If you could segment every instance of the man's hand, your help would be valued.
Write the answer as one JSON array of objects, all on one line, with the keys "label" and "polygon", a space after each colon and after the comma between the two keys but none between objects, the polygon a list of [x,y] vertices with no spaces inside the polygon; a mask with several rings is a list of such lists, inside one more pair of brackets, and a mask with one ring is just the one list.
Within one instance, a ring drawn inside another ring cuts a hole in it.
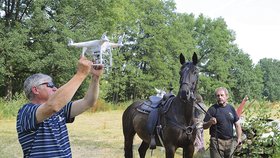
[{"label": "man's hand", "polygon": [[87,59],[86,57],[82,56],[80,57],[82,58],[80,58],[78,63],[77,74],[81,74],[85,75],[85,76],[89,74],[92,66],[93,65],[92,61],[88,60]]},{"label": "man's hand", "polygon": [[98,77],[102,75],[103,73],[104,65],[93,65],[91,71],[92,75]]},{"label": "man's hand", "polygon": [[211,126],[216,124],[217,122],[216,118],[215,117],[211,117],[213,118],[210,118],[210,120],[206,122],[203,123],[203,129],[207,129],[211,127]]},{"label": "man's hand", "polygon": [[211,117],[213,118],[209,118],[211,119],[208,121],[211,125],[215,125],[217,122],[216,118],[215,117]]},{"label": "man's hand", "polygon": [[237,141],[237,146],[241,146],[242,145],[242,141],[241,138],[238,138]]}]

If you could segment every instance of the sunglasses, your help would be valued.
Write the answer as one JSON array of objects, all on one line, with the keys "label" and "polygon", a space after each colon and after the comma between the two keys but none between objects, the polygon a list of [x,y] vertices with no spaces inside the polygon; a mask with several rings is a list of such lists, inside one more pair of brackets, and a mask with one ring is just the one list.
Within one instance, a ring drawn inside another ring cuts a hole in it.
[{"label": "sunglasses", "polygon": [[54,83],[52,82],[46,82],[38,85],[45,85],[50,88],[52,88],[56,87]]}]

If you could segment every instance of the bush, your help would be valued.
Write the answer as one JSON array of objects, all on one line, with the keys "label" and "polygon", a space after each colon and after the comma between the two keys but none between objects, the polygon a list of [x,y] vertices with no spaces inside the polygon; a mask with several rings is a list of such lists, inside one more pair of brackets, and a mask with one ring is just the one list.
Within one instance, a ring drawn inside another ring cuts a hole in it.
[{"label": "bush", "polygon": [[242,129],[244,133],[245,133],[247,138],[243,143],[242,148],[236,155],[243,157],[243,156],[248,157],[279,157],[280,149],[279,145],[280,143],[280,122],[275,119],[275,111],[272,109],[271,104],[265,103],[261,103],[257,105],[254,105],[253,109],[248,109],[246,113],[246,118],[245,123],[242,124]]},{"label": "bush", "polygon": [[13,98],[12,100],[8,101],[5,100],[0,98],[0,119],[5,119],[3,118],[9,119],[17,116],[18,111],[22,105],[28,102],[24,94],[16,94]]},{"label": "bush", "polygon": [[[25,96],[24,94],[16,94],[12,100],[8,101],[1,98],[0,99],[0,119],[8,119],[16,117],[19,109],[25,104],[29,102],[28,101]],[[87,111],[92,112],[103,111],[118,110],[122,110],[126,108],[127,106],[131,104],[131,101],[129,102],[114,104],[106,102],[102,99],[98,99],[98,100],[95,106],[89,110]]]},{"label": "bush", "polygon": [[115,104],[108,102],[106,102],[106,101],[102,99],[98,99],[98,100],[95,106],[93,108],[92,107],[90,111],[92,112],[103,111],[118,110],[122,110],[124,109],[132,103],[131,101],[126,102],[122,103]]}]

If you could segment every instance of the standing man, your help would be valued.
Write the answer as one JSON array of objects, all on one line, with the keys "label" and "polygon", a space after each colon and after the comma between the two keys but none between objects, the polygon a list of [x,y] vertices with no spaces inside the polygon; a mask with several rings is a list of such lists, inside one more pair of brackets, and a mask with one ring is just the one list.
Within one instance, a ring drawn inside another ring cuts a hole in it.
[{"label": "standing man", "polygon": [[[17,128],[18,138],[23,151],[24,157],[40,158],[45,157],[72,157],[70,145],[66,123],[72,123],[75,117],[95,105],[98,98],[99,90],[99,81],[103,72],[103,65],[93,67],[93,63],[84,57],[81,57],[78,63],[76,74],[65,84],[59,88],[55,86],[50,76],[40,73],[32,75],[25,80],[24,85],[24,90],[26,95],[30,102],[26,104],[18,111],[17,120]],[[82,99],[74,101],[70,101],[79,87],[90,73],[92,79],[86,94]]]},{"label": "standing man", "polygon": [[236,146],[236,140],[233,139],[234,134],[233,125],[235,126],[237,134],[237,145],[241,145],[241,136],[242,132],[240,123],[239,122],[239,118],[233,106],[229,104],[228,103],[227,101],[229,97],[228,91],[225,87],[221,87],[216,89],[215,93],[217,101],[217,103],[213,105],[209,108],[207,112],[208,114],[210,114],[205,116],[204,121],[203,128],[206,129],[210,128],[210,154],[211,158],[230,158],[232,155]]},{"label": "standing man", "polygon": [[203,154],[205,150],[204,143],[204,133],[203,124],[203,120],[205,116],[205,114],[203,110],[207,109],[206,105],[204,104],[202,96],[200,94],[196,94],[196,99],[194,107],[194,116],[195,120],[197,123],[197,129],[196,136],[194,144],[195,148],[195,152],[199,155],[201,155]]}]

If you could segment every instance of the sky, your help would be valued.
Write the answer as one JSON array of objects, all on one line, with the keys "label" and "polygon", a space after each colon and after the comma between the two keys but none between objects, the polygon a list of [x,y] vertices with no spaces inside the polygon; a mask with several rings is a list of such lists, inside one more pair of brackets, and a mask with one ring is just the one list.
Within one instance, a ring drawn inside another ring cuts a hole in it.
[{"label": "sky", "polygon": [[242,49],[245,53],[249,54],[255,65],[260,59],[266,58],[270,58],[280,60],[280,0],[175,0],[177,11],[178,12],[191,14],[192,13],[197,16],[201,14],[212,19],[216,18],[221,17],[225,20],[228,26],[228,29],[235,31],[236,35],[236,39],[235,43],[237,44],[239,49]]}]

